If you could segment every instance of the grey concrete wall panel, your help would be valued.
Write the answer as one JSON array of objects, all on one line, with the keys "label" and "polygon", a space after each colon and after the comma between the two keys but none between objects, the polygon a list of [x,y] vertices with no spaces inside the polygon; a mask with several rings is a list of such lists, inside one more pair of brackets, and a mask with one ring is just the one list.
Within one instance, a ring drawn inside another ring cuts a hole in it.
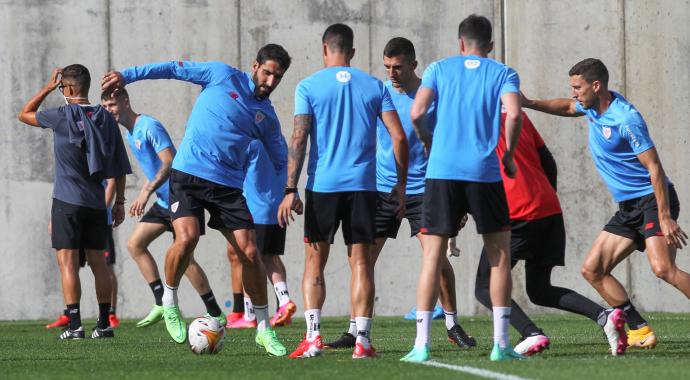
[{"label": "grey concrete wall panel", "polygon": [[[638,109],[645,119],[667,175],[675,185],[681,202],[681,211],[679,223],[686,231],[690,230],[690,217],[687,212],[688,192],[690,188],[690,156],[686,117],[690,112],[690,90],[687,85],[690,79],[690,26],[687,22],[690,18],[690,1],[665,0],[652,2],[632,1],[625,2],[626,96]],[[690,304],[685,296],[655,276],[652,272],[646,255],[638,252],[631,257],[632,288],[636,303],[644,310],[660,310],[673,305],[672,311],[690,311]],[[690,270],[690,258],[687,254],[686,249],[678,251],[677,264],[686,271]]]},{"label": "grey concrete wall panel", "polygon": [[[624,83],[624,55],[622,14],[623,6],[621,1],[588,1],[578,4],[578,12],[573,12],[571,7],[564,3],[542,0],[534,1],[507,2],[505,9],[506,29],[506,62],[520,73],[522,90],[529,96],[537,98],[570,97],[567,72],[576,62],[588,57],[597,57],[605,62],[610,72],[611,88],[620,88]],[[600,297],[580,276],[580,266],[594,239],[615,210],[615,206],[606,188],[595,169],[587,147],[588,135],[586,118],[567,119],[528,110],[529,115],[555,157],[559,167],[559,196],[563,208],[567,235],[566,267],[555,268],[553,274],[554,284],[571,286],[597,302],[601,301]],[[627,278],[628,270],[624,266],[616,271],[625,286],[628,282]],[[525,303],[530,310],[534,307],[531,303]]]},{"label": "grey concrete wall panel", "polygon": [[[41,2],[5,1],[0,4],[0,63],[5,68],[0,75],[0,81],[6,89],[0,103],[0,117],[3,127],[0,133],[0,228],[1,234],[0,247],[5,263],[0,270],[0,299],[2,303],[0,319],[36,318],[57,315],[63,307],[59,274],[47,230],[50,212],[53,172],[52,131],[27,126],[19,122],[16,117],[24,103],[47,83],[52,69],[79,62],[88,67],[94,77],[105,69],[108,49],[106,36],[107,10],[105,1],[93,1],[88,3],[73,1]],[[83,297],[94,306],[85,308],[87,315],[97,308],[92,286],[85,286]],[[43,102],[47,108],[65,103],[57,90]],[[99,96],[92,90],[91,101]],[[88,279],[84,279],[84,285],[93,284]]]}]

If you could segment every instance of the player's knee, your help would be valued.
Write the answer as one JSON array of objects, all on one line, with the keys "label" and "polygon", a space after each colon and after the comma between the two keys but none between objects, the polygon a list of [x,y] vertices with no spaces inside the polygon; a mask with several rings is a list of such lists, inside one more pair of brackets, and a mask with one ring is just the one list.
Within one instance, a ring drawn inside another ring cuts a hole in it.
[{"label": "player's knee", "polygon": [[590,283],[598,281],[602,278],[602,274],[600,272],[593,269],[586,265],[581,266],[581,273],[582,277],[586,279]]},{"label": "player's knee", "polygon": [[145,249],[142,244],[137,240],[139,239],[130,238],[127,242],[127,248],[129,252],[131,257],[135,258],[140,255],[142,254]]},{"label": "player's knee", "polygon": [[243,264],[247,264],[251,265],[255,263],[256,260],[259,259],[258,251],[255,245],[249,245],[244,249],[244,253],[243,255],[239,255],[240,260]]},{"label": "player's knee", "polygon": [[174,244],[175,244],[181,247],[186,251],[195,248],[199,240],[199,234],[190,233],[185,231],[176,235]]},{"label": "player's knee", "polygon": [[675,271],[675,266],[668,264],[653,264],[652,269],[653,272],[658,278],[670,283]]}]

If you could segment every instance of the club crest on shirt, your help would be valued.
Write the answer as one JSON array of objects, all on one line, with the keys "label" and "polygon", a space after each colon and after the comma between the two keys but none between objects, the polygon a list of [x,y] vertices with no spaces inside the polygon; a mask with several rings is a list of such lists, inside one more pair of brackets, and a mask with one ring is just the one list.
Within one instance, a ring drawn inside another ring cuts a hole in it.
[{"label": "club crest on shirt", "polygon": [[606,140],[609,140],[612,132],[610,127],[602,126],[602,133]]},{"label": "club crest on shirt", "polygon": [[135,141],[135,145],[137,149],[137,150],[141,150],[141,140],[137,139]]},{"label": "club crest on shirt", "polygon": [[346,83],[350,81],[351,79],[351,74],[347,71],[338,71],[340,72],[336,73],[336,78],[339,82],[344,83]]},{"label": "club crest on shirt", "polygon": [[468,59],[469,60],[465,60],[464,64],[467,69],[475,69],[479,67],[481,63],[481,61],[480,60]]},{"label": "club crest on shirt", "polygon": [[85,125],[83,121],[80,120],[76,122],[77,126],[80,131],[84,131]]},{"label": "club crest on shirt", "polygon": [[257,111],[255,115],[255,123],[259,123],[265,119],[265,115],[260,111]]},{"label": "club crest on shirt", "polygon": [[179,206],[179,202],[180,201],[176,202],[170,205],[171,210],[174,214],[176,212]]}]

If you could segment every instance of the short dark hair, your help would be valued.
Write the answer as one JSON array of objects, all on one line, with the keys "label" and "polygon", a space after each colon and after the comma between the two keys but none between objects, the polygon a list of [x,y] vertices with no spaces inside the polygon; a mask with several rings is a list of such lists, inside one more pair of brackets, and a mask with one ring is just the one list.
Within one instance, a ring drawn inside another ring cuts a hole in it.
[{"label": "short dark hair", "polygon": [[322,42],[326,44],[331,52],[350,53],[352,50],[354,37],[353,30],[347,25],[341,23],[337,23],[329,26],[325,31],[322,38]]},{"label": "short dark hair", "polygon": [[[117,99],[125,98],[129,98],[128,92],[123,88],[117,90],[115,97]],[[101,94],[101,100],[110,100],[113,92],[113,90],[109,91],[103,91]]]},{"label": "short dark hair", "polygon": [[409,40],[405,38],[401,37],[395,37],[388,42],[384,48],[383,55],[390,58],[395,57],[403,54],[408,62],[412,62],[416,60],[416,56],[415,49],[413,43]]},{"label": "short dark hair", "polygon": [[63,79],[69,79],[75,82],[75,86],[79,88],[83,92],[88,92],[90,87],[91,77],[88,69],[84,66],[80,64],[72,64],[63,68],[61,74]]},{"label": "short dark hair", "polygon": [[479,49],[487,49],[492,41],[492,26],[490,21],[486,17],[472,14],[466,18],[459,24],[458,33],[458,38],[461,38],[469,42],[472,42],[476,44]]},{"label": "short dark hair", "polygon": [[281,45],[275,44],[267,44],[260,49],[257,53],[256,60],[257,63],[262,64],[269,60],[275,61],[280,65],[283,70],[287,70],[291,64],[291,58],[288,53]]},{"label": "short dark hair", "polygon": [[605,85],[608,86],[609,74],[607,68],[601,60],[594,58],[587,58],[574,65],[569,71],[569,76],[581,75],[586,82],[591,84],[595,81],[599,81]]}]

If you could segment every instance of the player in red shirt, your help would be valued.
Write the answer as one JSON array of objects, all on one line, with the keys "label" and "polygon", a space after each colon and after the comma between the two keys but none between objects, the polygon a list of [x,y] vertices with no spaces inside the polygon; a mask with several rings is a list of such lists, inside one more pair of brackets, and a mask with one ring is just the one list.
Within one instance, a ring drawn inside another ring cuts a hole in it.
[{"label": "player in red shirt", "polygon": [[[503,167],[501,171],[508,204],[512,230],[511,241],[511,268],[520,260],[525,260],[526,290],[531,301],[537,305],[555,308],[583,315],[598,323],[604,330],[615,355],[623,336],[616,331],[613,309],[605,309],[589,299],[570,289],[553,286],[551,282],[551,272],[554,266],[563,266],[566,240],[562,212],[556,192],[557,184],[557,168],[554,160],[541,137],[525,113],[523,112],[522,130],[515,153],[514,160],[518,168],[515,178],[505,177]],[[516,352],[528,356],[541,352],[550,345],[549,339],[512,299],[510,323],[522,336],[522,340],[515,348]],[[475,294],[478,301],[490,309],[491,305],[489,288],[490,264],[483,249],[477,272]],[[499,157],[503,155],[505,148],[504,130],[505,112],[502,116],[501,135],[496,151]]]}]

